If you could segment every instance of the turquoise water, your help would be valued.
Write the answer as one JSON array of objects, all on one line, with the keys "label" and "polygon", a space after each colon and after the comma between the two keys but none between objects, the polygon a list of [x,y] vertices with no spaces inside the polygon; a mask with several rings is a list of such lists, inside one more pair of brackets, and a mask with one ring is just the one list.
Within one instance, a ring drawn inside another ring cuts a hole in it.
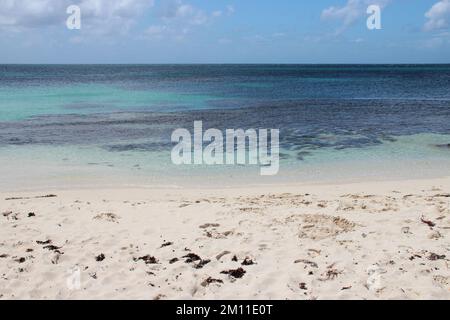
[{"label": "turquoise water", "polygon": [[[3,178],[0,185],[3,190],[46,187],[108,185],[182,185],[187,184],[236,185],[288,181],[292,182],[439,177],[448,175],[450,171],[450,80],[450,65],[381,66],[222,65],[106,66],[0,66],[0,174]],[[173,145],[169,138],[175,128],[186,128],[192,131],[193,122],[202,119],[205,128],[231,129],[244,128],[280,128],[281,164],[279,175],[272,177],[260,177],[258,166],[176,166],[171,163],[170,152]]]},{"label": "turquoise water", "polygon": [[175,111],[187,108],[206,108],[208,99],[213,101],[214,97],[198,95],[182,94],[166,92],[137,90],[131,91],[118,87],[94,84],[77,84],[77,85],[33,87],[27,88],[0,88],[0,95],[2,99],[0,110],[0,121],[17,121],[29,119],[36,116],[72,114],[77,115],[87,115],[95,113],[105,113],[130,110],[137,111],[160,111],[169,109]]},{"label": "turquoise water", "polygon": [[[156,187],[160,186],[171,187],[197,186],[202,187],[221,187],[278,183],[327,183],[381,180],[436,178],[448,176],[450,165],[449,151],[435,147],[435,143],[446,143],[450,136],[446,135],[421,134],[400,137],[395,141],[387,141],[382,144],[362,149],[349,149],[337,152],[331,148],[325,148],[313,153],[302,161],[293,161],[294,157],[287,159],[282,159],[278,175],[269,177],[260,176],[260,166],[208,166],[204,165],[194,166],[177,166],[171,163],[169,151],[134,151],[112,152],[91,146],[35,146],[31,147],[9,146],[1,150],[0,165],[2,177],[0,191],[41,189],[45,187],[50,189],[99,186],[104,187],[118,187],[135,186]],[[287,153],[292,152],[281,149]]]}]

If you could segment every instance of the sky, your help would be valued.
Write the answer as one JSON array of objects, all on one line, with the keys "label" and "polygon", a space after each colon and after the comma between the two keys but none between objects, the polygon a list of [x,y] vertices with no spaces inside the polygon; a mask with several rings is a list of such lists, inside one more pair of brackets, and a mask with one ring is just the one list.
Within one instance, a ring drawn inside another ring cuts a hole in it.
[{"label": "sky", "polygon": [[[0,63],[450,63],[450,0],[212,0],[0,0]],[[366,22],[369,16],[367,9],[369,5],[378,5],[381,9],[381,29],[369,30]],[[66,22],[70,15],[66,11],[70,5],[77,5],[80,9],[81,29],[67,29]]]}]

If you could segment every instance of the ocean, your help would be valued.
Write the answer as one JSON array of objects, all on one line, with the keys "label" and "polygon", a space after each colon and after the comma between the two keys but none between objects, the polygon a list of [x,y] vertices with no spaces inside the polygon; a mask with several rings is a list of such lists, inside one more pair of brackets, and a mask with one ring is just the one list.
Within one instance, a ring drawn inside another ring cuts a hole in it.
[{"label": "ocean", "polygon": [[[180,186],[192,184],[231,185],[270,183],[276,181],[357,181],[371,179],[409,179],[447,176],[450,172],[450,65],[0,65],[0,190],[47,188],[130,185],[159,186]],[[170,139],[172,131],[178,127],[192,130],[194,121],[202,120],[205,128],[229,129],[268,128],[280,129],[281,165],[277,177],[261,177],[257,166],[177,166],[171,163],[170,154],[173,144]]]}]

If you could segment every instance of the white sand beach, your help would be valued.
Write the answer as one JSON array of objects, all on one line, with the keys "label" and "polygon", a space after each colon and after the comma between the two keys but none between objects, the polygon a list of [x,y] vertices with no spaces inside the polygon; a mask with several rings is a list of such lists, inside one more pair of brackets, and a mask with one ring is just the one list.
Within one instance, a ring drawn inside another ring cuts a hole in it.
[{"label": "white sand beach", "polygon": [[372,182],[347,184],[309,185],[270,185],[251,188],[241,187],[222,189],[205,188],[163,189],[48,190],[22,193],[2,193],[0,199],[0,299],[290,299],[450,299],[450,178],[429,180]]}]

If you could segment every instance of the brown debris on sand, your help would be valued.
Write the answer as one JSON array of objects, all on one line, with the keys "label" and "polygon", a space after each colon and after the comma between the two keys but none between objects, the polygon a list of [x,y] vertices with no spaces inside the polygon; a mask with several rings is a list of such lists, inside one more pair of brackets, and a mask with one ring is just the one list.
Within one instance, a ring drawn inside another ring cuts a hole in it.
[{"label": "brown debris on sand", "polygon": [[118,223],[118,221],[120,218],[120,217],[113,213],[101,213],[97,215],[92,219],[97,220],[104,220],[109,222]]},{"label": "brown debris on sand", "polygon": [[239,268],[237,269],[232,269],[220,272],[222,273],[220,274],[225,274],[229,275],[234,278],[242,278],[246,272],[243,268]]},{"label": "brown debris on sand", "polygon": [[348,290],[349,290],[353,287],[351,286],[344,286],[346,287],[342,287],[341,290],[341,291]]},{"label": "brown debris on sand", "polygon": [[49,240],[41,241],[37,240],[36,243],[40,245],[47,245],[52,243],[52,240],[48,239]]},{"label": "brown debris on sand", "polygon": [[53,198],[58,196],[53,194],[49,194],[47,195],[40,196],[28,197],[13,197],[5,198],[5,201],[18,200],[36,199],[45,198]]},{"label": "brown debris on sand", "polygon": [[161,248],[173,245],[173,242],[165,242],[161,245],[160,249]]},{"label": "brown debris on sand", "polygon": [[105,260],[105,256],[102,252],[101,254],[95,257],[95,259],[97,262],[101,262],[101,261]]},{"label": "brown debris on sand", "polygon": [[195,270],[196,269],[201,269],[206,265],[212,261],[208,259],[204,259],[206,260],[199,260],[201,261],[194,265]]},{"label": "brown debris on sand", "polygon": [[426,220],[422,215],[421,220],[421,222],[428,225],[431,228],[435,227],[436,225],[435,223],[429,220]]},{"label": "brown debris on sand", "polygon": [[1,214],[9,220],[19,220],[18,215],[20,214],[18,213],[14,213],[11,211],[6,211],[8,212],[4,212]]},{"label": "brown debris on sand", "polygon": [[47,194],[49,195],[39,196],[34,197],[36,198],[53,198],[58,196],[54,194]]},{"label": "brown debris on sand", "polygon": [[186,255],[181,258],[186,258],[185,263],[191,263],[198,262],[193,265],[193,267],[196,269],[201,269],[206,265],[212,261],[208,259],[203,259],[198,255],[194,253],[190,253]]},{"label": "brown debris on sand", "polygon": [[430,256],[429,254],[428,260],[434,261],[441,260],[445,259],[446,257],[446,255],[439,255],[435,253],[430,253]]},{"label": "brown debris on sand", "polygon": [[214,283],[218,283],[223,284],[223,280],[219,279],[215,279],[211,277],[208,277],[208,278],[204,280],[201,284],[201,286],[206,287],[211,284]]},{"label": "brown debris on sand", "polygon": [[60,247],[53,245],[50,244],[48,245],[43,246],[43,249],[48,249],[46,250],[52,251],[56,253],[60,254],[62,254],[60,255],[65,254],[59,250],[63,247]]},{"label": "brown debris on sand", "polygon": [[318,268],[317,262],[316,264],[315,262],[304,259],[299,259],[294,261],[295,264],[302,263],[306,265],[308,265],[314,268]]},{"label": "brown debris on sand", "polygon": [[36,243],[43,246],[42,248],[47,250],[52,251],[56,253],[62,254],[64,253],[59,250],[63,248],[61,247],[59,247],[52,244],[52,240],[48,239],[49,240],[41,241],[37,240]]},{"label": "brown debris on sand", "polygon": [[207,231],[205,233],[206,237],[216,239],[225,239],[229,236],[234,234],[234,231],[232,231],[218,232],[218,231],[214,229],[215,230]]},{"label": "brown debris on sand", "polygon": [[246,257],[241,264],[245,266],[249,266],[255,264],[253,260],[247,257]]},{"label": "brown debris on sand", "polygon": [[200,226],[199,227],[199,228],[204,229],[211,228],[215,228],[220,226],[220,224],[214,223],[207,223],[205,224],[204,224]]},{"label": "brown debris on sand", "polygon": [[144,261],[146,265],[147,264],[157,264],[158,262],[158,260],[153,256],[148,255],[137,258],[134,258],[135,263],[136,262],[140,260]]},{"label": "brown debris on sand", "polygon": [[194,253],[190,253],[186,255],[181,258],[186,258],[185,263],[191,263],[197,261],[202,260],[200,256]]},{"label": "brown debris on sand", "polygon": [[43,247],[43,249],[47,249],[51,251],[53,251],[61,249],[61,247],[59,247],[52,245],[47,245]]},{"label": "brown debris on sand", "polygon": [[323,275],[324,278],[318,279],[321,281],[333,280],[343,273],[343,271],[338,270],[333,266],[336,264],[331,264],[333,265],[328,266],[326,271]]},{"label": "brown debris on sand", "polygon": [[7,217],[13,213],[12,211],[4,211],[6,212],[2,212],[2,215],[5,217]]},{"label": "brown debris on sand", "polygon": [[437,197],[450,198],[450,193],[446,193],[444,194],[437,194],[432,197]]}]

